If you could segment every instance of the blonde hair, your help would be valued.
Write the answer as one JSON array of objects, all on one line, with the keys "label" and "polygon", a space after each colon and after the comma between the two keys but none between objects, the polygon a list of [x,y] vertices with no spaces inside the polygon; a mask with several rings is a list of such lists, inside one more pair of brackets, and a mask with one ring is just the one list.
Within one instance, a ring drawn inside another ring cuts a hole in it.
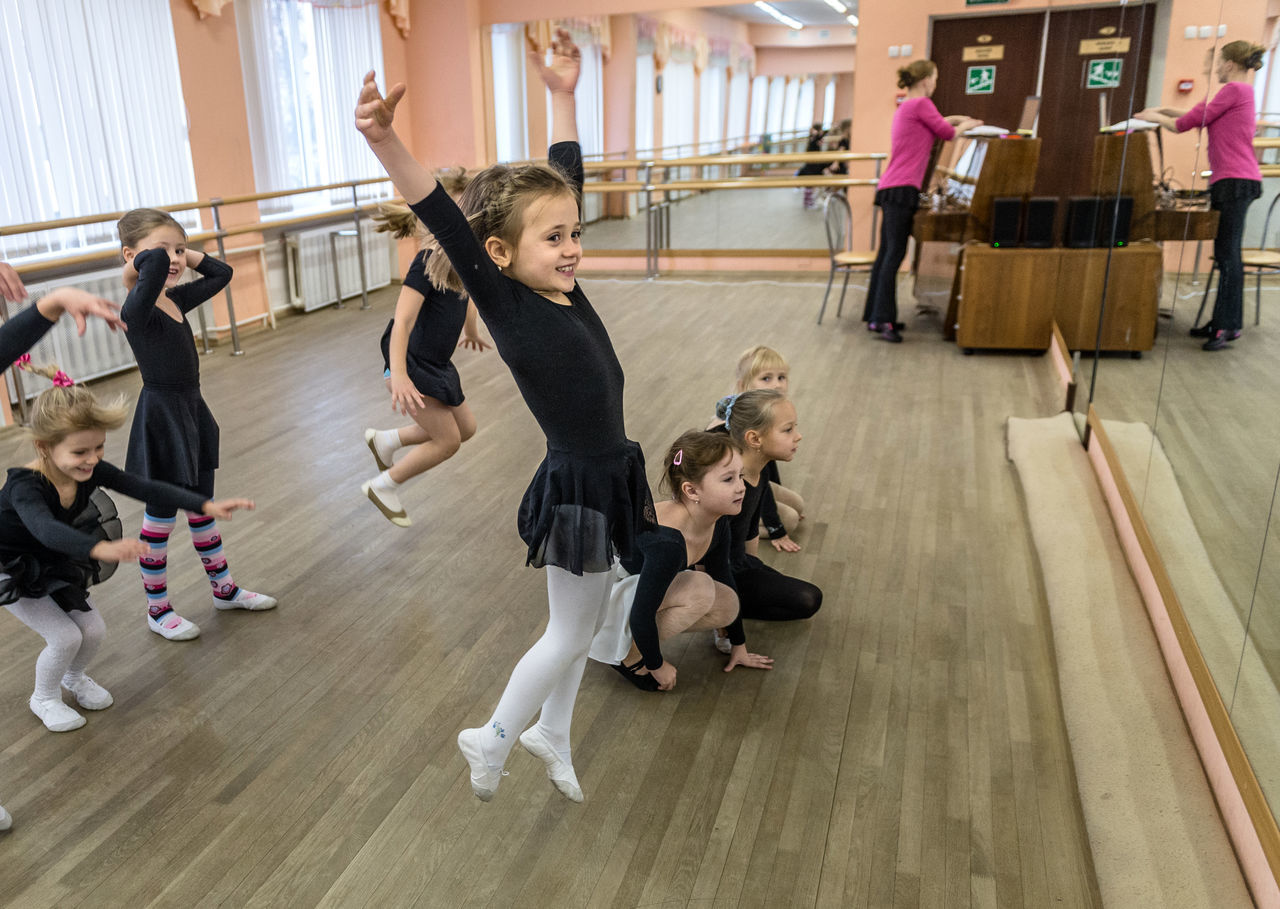
[{"label": "blonde hair", "polygon": [[[570,196],[580,205],[579,193],[563,172],[551,165],[537,164],[514,166],[497,164],[476,173],[461,194],[458,203],[481,246],[491,237],[496,237],[513,248],[517,245],[524,226],[524,214],[533,202],[545,197]],[[430,256],[427,265],[427,276],[437,289],[464,292],[462,282],[444,253]],[[438,243],[432,238],[425,247],[435,253],[438,249]]]},{"label": "blonde hair", "polygon": [[[123,395],[117,395],[104,405],[86,386],[73,385],[56,385],[40,394],[33,404],[26,434],[37,446],[55,446],[73,433],[86,430],[113,430],[123,425],[127,418],[128,408]],[[54,365],[36,368],[24,363],[20,368],[53,380],[62,372]]]},{"label": "blonde hair", "polygon": [[117,223],[117,232],[122,247],[135,247],[151,233],[158,228],[166,226],[176,229],[185,240],[187,236],[185,229],[172,215],[167,212],[151,208],[138,208],[127,212]]},{"label": "blonde hair", "polygon": [[914,61],[907,66],[899,69],[897,84],[900,89],[908,89],[932,75],[936,72],[936,66],[932,61],[925,59],[919,59]]},{"label": "blonde hair", "polygon": [[1226,44],[1221,48],[1220,53],[1223,59],[1236,64],[1247,70],[1258,70],[1262,68],[1266,51],[1266,47],[1244,40],[1236,40]]},{"label": "blonde hair", "polygon": [[765,433],[775,424],[775,409],[788,398],[777,389],[754,389],[735,395],[731,395],[721,399],[717,404],[716,411],[717,417],[723,420],[732,438],[740,444],[744,442],[747,431]]},{"label": "blonde hair", "polygon": [[710,470],[732,453],[741,451],[741,444],[725,433],[697,430],[687,430],[672,443],[663,459],[663,473],[659,489],[666,489],[677,502],[683,499],[682,485],[687,482],[696,484]]},{"label": "blonde hair", "polygon": [[750,382],[764,372],[771,370],[786,370],[790,368],[784,357],[777,351],[767,346],[759,345],[746,350],[740,357],[737,366],[735,389],[739,394],[748,390]]},{"label": "blonde hair", "polygon": [[[430,235],[415,214],[403,203],[381,203],[373,217],[376,231],[390,233],[396,239],[415,238],[421,246],[429,240]],[[451,197],[457,198],[465,189],[471,178],[464,168],[446,168],[436,172],[435,177]]]}]

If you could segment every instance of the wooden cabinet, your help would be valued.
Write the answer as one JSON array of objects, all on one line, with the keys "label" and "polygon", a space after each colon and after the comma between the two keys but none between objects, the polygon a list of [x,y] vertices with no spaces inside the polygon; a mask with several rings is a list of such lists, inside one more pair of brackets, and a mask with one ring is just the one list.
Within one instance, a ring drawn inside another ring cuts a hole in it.
[{"label": "wooden cabinet", "polygon": [[957,344],[967,350],[980,348],[1046,350],[1050,341],[1061,250],[1054,249],[999,249],[973,244],[963,251],[955,311]]},{"label": "wooden cabinet", "polygon": [[[1062,249],[1054,314],[1068,347],[1073,350],[1092,350],[1095,346],[1104,351],[1143,351],[1152,349],[1155,340],[1159,284],[1162,273],[1162,257],[1160,247],[1151,241],[1112,250],[1108,274],[1108,249]],[[1098,335],[1098,318],[1103,305],[1104,286],[1106,291],[1102,333]]]}]

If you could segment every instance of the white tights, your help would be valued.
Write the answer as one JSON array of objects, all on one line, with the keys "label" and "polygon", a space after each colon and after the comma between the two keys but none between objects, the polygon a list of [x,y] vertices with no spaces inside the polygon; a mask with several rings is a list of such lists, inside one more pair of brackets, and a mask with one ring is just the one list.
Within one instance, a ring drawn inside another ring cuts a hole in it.
[{"label": "white tights", "polygon": [[61,697],[60,688],[64,675],[76,676],[82,673],[96,652],[105,634],[105,624],[99,613],[91,607],[89,611],[65,611],[48,596],[37,599],[22,598],[6,606],[17,618],[43,638],[47,644],[36,660],[36,678],[33,696],[38,699],[56,699]]},{"label": "white tights", "polygon": [[518,735],[537,711],[541,710],[539,724],[547,740],[565,760],[569,760],[572,713],[591,641],[603,622],[607,603],[615,575],[613,571],[575,575],[564,569],[547,566],[549,620],[543,635],[517,663],[494,713],[484,727],[483,750],[486,763],[497,769],[503,765]]}]

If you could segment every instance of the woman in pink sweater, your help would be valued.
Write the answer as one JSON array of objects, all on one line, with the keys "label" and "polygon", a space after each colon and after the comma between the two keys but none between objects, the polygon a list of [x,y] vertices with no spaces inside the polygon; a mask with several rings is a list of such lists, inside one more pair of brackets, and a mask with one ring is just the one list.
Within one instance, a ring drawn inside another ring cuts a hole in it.
[{"label": "woman in pink sweater", "polygon": [[934,140],[950,140],[959,132],[981,125],[981,121],[958,115],[942,117],[930,98],[937,85],[937,69],[932,61],[921,59],[898,71],[898,87],[907,90],[907,98],[899,106],[891,125],[891,145],[889,163],[879,182],[874,201],[883,213],[879,247],[869,281],[864,317],[870,331],[878,332],[879,339],[895,343],[901,343],[900,325],[897,321],[896,286],[898,270],[905,256],[913,220]]},{"label": "woman in pink sweater", "polygon": [[1219,212],[1219,224],[1214,243],[1214,259],[1220,275],[1217,295],[1211,321],[1190,331],[1193,336],[1206,338],[1204,350],[1222,350],[1242,335],[1243,273],[1241,246],[1248,206],[1261,195],[1261,173],[1251,144],[1256,130],[1256,111],[1253,90],[1249,80],[1253,71],[1261,68],[1266,48],[1240,39],[1222,46],[1214,71],[1223,86],[1209,102],[1202,101],[1189,111],[1164,108],[1142,110],[1136,117],[1155,122],[1176,133],[1201,128],[1206,130],[1212,209]]}]

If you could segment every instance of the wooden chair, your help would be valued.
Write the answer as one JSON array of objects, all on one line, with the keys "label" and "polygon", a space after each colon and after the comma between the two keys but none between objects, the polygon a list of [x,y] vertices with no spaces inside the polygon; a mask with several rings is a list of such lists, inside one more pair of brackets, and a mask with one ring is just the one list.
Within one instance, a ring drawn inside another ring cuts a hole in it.
[{"label": "wooden chair", "polygon": [[837,312],[837,319],[841,314],[850,274],[857,271],[870,273],[877,254],[873,251],[850,251],[848,247],[851,231],[852,213],[848,202],[843,193],[829,193],[824,202],[824,217],[830,260],[829,278],[817,321],[820,326],[837,270],[845,272]]},{"label": "wooden chair", "polygon": [[[1279,248],[1265,248],[1271,218],[1280,199],[1280,193],[1276,193],[1268,207],[1261,235],[1261,241],[1265,247],[1258,249],[1243,249],[1240,253],[1245,272],[1252,270],[1255,275],[1255,326],[1260,325],[1261,281],[1263,275],[1280,273],[1280,241],[1275,245]],[[1204,294],[1194,324],[1198,326],[1205,309],[1214,274],[1217,270],[1217,262],[1214,261],[1206,281]]]}]

